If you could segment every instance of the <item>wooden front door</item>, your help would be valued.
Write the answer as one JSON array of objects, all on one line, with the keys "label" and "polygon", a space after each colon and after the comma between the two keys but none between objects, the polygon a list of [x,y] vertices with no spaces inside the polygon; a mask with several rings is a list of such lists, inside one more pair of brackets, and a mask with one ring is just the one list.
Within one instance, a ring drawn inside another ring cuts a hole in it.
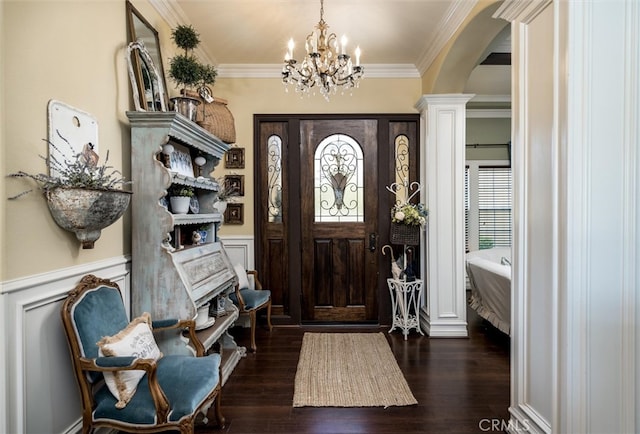
[{"label": "wooden front door", "polygon": [[378,223],[377,219],[378,203],[378,160],[377,121],[370,119],[356,119],[336,120],[325,119],[321,120],[300,120],[300,184],[302,313],[302,322],[358,322],[378,320],[378,268],[379,250],[377,245]]},{"label": "wooden front door", "polygon": [[[400,178],[408,177],[411,182],[418,180],[419,144],[418,132],[419,118],[418,114],[328,114],[302,115],[255,115],[254,159],[255,231],[255,262],[263,287],[270,289],[272,296],[272,317],[275,324],[287,325],[318,322],[366,322],[391,324],[391,304],[386,280],[390,275],[389,255],[383,256],[380,247],[389,243],[390,209],[396,197],[384,188]],[[339,165],[336,156],[341,156]]]}]

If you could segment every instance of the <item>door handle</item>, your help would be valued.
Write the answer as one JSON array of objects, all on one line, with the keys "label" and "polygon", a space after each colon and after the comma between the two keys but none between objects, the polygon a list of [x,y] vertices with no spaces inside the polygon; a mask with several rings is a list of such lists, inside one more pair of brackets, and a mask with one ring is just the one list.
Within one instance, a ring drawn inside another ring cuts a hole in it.
[{"label": "door handle", "polygon": [[372,253],[373,252],[376,250],[377,234],[375,233],[370,233],[369,236],[369,249]]}]

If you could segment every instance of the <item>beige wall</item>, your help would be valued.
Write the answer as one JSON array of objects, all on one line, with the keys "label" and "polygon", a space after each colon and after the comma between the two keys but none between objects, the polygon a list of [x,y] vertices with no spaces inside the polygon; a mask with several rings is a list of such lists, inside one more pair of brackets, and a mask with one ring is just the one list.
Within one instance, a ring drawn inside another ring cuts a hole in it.
[{"label": "beige wall", "polygon": [[[2,168],[5,196],[20,192],[30,185],[24,180],[6,179],[4,175],[20,170],[35,173],[46,172],[45,164],[38,156],[47,154],[47,105],[50,99],[55,99],[88,112],[97,118],[99,125],[99,143],[102,157],[110,150],[110,164],[129,175],[129,135],[124,111],[129,107],[129,91],[123,50],[126,40],[125,3],[107,0],[90,2],[14,1],[4,2],[3,39],[6,43],[2,61],[4,95],[3,124],[5,128],[3,136],[4,155]],[[2,251],[2,281],[14,278],[130,253],[130,242],[126,232],[128,216],[105,230],[93,250],[81,250],[74,235],[59,228],[51,218],[43,197],[37,192],[13,201],[1,200],[4,219]]]},{"label": "beige wall", "polygon": [[[124,52],[127,41],[125,2],[106,1],[6,1],[2,3],[2,40],[21,43],[5,44],[2,65],[3,91],[2,172],[0,191],[4,188],[3,197],[17,193],[31,185],[24,179],[7,179],[4,175],[20,170],[32,173],[46,172],[45,164],[37,155],[46,155],[47,105],[52,98],[88,112],[98,119],[100,152],[102,157],[110,150],[110,164],[130,178],[130,143],[128,122],[124,113],[132,106]],[[214,87],[214,94],[229,100],[229,107],[236,119],[237,145],[247,148],[247,168],[237,172],[246,175],[247,194],[242,200],[245,204],[245,224],[241,226],[224,225],[221,235],[253,234],[252,177],[253,114],[261,113],[415,113],[414,105],[421,94],[420,79],[365,79],[352,96],[338,95],[328,104],[322,97],[301,98],[293,92],[285,93],[279,79],[219,79]],[[73,234],[58,227],[52,219],[42,196],[37,192],[14,201],[0,200],[2,253],[0,279],[4,281],[100,260],[130,254],[130,211],[116,223],[103,231],[93,250],[82,250]],[[165,69],[175,50],[170,37],[171,30],[147,1],[139,0],[132,3],[159,32]],[[174,85],[168,82],[169,92],[175,94]],[[214,174],[224,175],[221,164]]]}]

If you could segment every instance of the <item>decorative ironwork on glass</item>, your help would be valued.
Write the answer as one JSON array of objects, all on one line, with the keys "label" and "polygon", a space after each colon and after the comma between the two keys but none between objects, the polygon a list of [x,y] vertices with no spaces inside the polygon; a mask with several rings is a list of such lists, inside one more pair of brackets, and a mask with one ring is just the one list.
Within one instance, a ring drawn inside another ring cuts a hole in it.
[{"label": "decorative ironwork on glass", "polygon": [[268,204],[268,216],[269,222],[276,223],[282,223],[282,141],[280,137],[276,135],[271,135],[267,141],[267,160],[268,192],[267,196]]},{"label": "decorative ironwork on glass", "polygon": [[396,137],[394,144],[395,146],[395,184],[397,185],[396,196],[396,200],[400,203],[405,202],[409,195],[409,175],[410,177],[409,168],[410,159],[409,150],[409,138],[405,135],[400,135]]},{"label": "decorative ironwork on glass", "polygon": [[364,211],[363,192],[364,188],[363,155],[360,145],[350,136],[337,134],[328,137],[322,141],[316,150],[314,160],[315,222],[364,222]]}]

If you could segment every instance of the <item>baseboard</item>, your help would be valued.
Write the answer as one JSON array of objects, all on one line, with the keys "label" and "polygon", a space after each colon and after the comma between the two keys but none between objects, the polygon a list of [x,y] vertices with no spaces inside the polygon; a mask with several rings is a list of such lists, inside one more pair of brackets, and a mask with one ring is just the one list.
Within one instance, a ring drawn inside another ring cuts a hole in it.
[{"label": "baseboard", "polygon": [[529,405],[510,406],[509,411],[511,415],[506,431],[512,434],[524,434],[528,433],[537,434],[551,434],[552,430],[550,424],[543,418]]},{"label": "baseboard", "polygon": [[420,317],[420,325],[422,330],[431,338],[468,338],[468,326],[467,322],[458,320],[452,321],[447,320],[441,321],[432,321],[424,309],[422,309]]}]

